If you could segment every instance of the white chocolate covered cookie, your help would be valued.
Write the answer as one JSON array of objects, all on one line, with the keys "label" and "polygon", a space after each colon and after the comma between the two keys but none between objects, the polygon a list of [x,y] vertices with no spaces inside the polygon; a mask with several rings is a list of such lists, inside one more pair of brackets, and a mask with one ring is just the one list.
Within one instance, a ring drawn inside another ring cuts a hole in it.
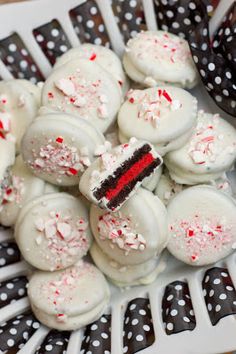
[{"label": "white chocolate covered cookie", "polygon": [[76,265],[65,270],[51,273],[39,271],[35,272],[29,281],[28,294],[32,309],[38,320],[46,326],[60,330],[74,330],[79,329],[98,319],[103,313],[109,302],[110,297],[110,293],[108,285],[102,273],[93,265],[83,261],[79,261]]},{"label": "white chocolate covered cookie", "polygon": [[26,129],[31,122],[36,116],[39,105],[40,89],[35,85],[26,80],[13,79],[8,81],[0,81],[0,135],[6,136],[10,134],[13,136],[16,142],[16,151],[19,152],[20,148],[20,143],[23,135]]},{"label": "white chocolate covered cookie", "polygon": [[123,62],[125,70],[129,77],[134,81],[144,85],[145,86],[155,86],[159,84],[168,83],[182,87],[191,88],[197,83],[197,73],[195,67],[187,41],[173,34],[162,31],[144,31],[139,33],[136,37],[129,40],[127,44],[125,54],[123,58]]},{"label": "white chocolate covered cookie", "polygon": [[234,200],[229,196],[209,186],[195,186],[186,189],[173,198],[167,207],[169,240],[167,248],[178,259],[188,264],[197,266],[206,265],[216,262],[230,254],[236,246],[236,205]]},{"label": "white chocolate covered cookie", "polygon": [[102,132],[105,132],[114,122],[121,103],[121,91],[119,85],[112,75],[105,70],[100,65],[85,59],[71,60],[53,71],[44,84],[42,92],[42,104],[54,110],[73,114],[89,122]]},{"label": "white chocolate covered cookie", "polygon": [[14,164],[15,158],[15,144],[11,141],[10,141],[0,138],[0,205],[1,205],[4,198],[5,191],[11,182],[10,173],[9,175],[10,167]]},{"label": "white chocolate covered cookie", "polygon": [[69,61],[79,59],[86,59],[98,64],[112,75],[121,87],[123,94],[127,92],[129,87],[129,83],[127,78],[122,67],[119,57],[111,50],[103,46],[93,44],[89,43],[85,43],[77,47],[71,49],[64,54],[59,58],[57,60],[55,66],[54,64],[54,69],[56,69]]},{"label": "white chocolate covered cookie", "polygon": [[119,211],[115,213],[103,210],[92,204],[90,211],[90,222],[92,231],[97,243],[105,254],[117,262],[124,265],[131,265],[143,263],[160,254],[167,244],[167,240],[166,210],[163,204],[158,197],[154,196],[150,191],[140,188],[122,207]]},{"label": "white chocolate covered cookie", "polygon": [[37,268],[42,270],[53,271],[66,268],[74,264],[86,254],[91,244],[91,234],[88,222],[88,213],[87,209],[83,204],[80,199],[64,193],[52,193],[37,198],[27,203],[22,209],[18,217],[15,229],[15,238],[24,258],[31,264]]},{"label": "white chocolate covered cookie", "polygon": [[165,86],[157,87],[143,90],[130,90],[127,95],[127,99],[121,107],[118,115],[119,137],[121,143],[125,143],[133,136],[139,139],[147,141],[154,145],[158,153],[164,156],[167,152],[178,149],[186,143],[190,137],[195,126],[197,117],[197,100],[188,92],[180,88]]},{"label": "white chocolate covered cookie", "polygon": [[220,178],[223,173],[231,169],[236,158],[236,131],[234,127],[217,114],[209,114],[199,111],[198,116],[197,125],[188,143],[178,150],[173,151],[167,154],[164,161],[169,171],[171,178],[178,182],[176,183],[193,185],[194,184],[203,183]]},{"label": "white chocolate covered cookie", "polygon": [[104,136],[88,122],[68,114],[54,112],[37,117],[27,130],[22,141],[22,153],[24,161],[35,175],[53,184],[69,186],[78,184],[81,175],[94,159],[94,151],[98,145],[104,144]]}]

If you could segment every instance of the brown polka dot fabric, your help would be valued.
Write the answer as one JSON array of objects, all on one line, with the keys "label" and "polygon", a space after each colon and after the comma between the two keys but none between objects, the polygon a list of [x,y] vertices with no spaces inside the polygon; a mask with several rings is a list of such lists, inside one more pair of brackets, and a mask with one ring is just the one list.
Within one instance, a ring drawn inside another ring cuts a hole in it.
[{"label": "brown polka dot fabric", "polygon": [[155,338],[150,307],[149,299],[145,298],[136,298],[128,303],[125,313],[124,317],[123,338],[123,353],[132,354],[151,346],[154,342]]},{"label": "brown polka dot fabric", "polygon": [[214,267],[206,271],[202,282],[203,294],[205,299],[206,305],[210,319],[213,325],[217,325],[220,319],[229,315],[236,314],[236,291],[231,278],[227,269],[225,268]]},{"label": "brown polka dot fabric", "polygon": [[4,266],[9,265],[13,263],[19,262],[21,257],[20,252],[15,242],[3,242],[1,243],[0,244],[0,268]]},{"label": "brown polka dot fabric", "polygon": [[111,352],[111,315],[103,315],[100,319],[91,324],[86,327],[82,343],[80,354],[110,354]]},{"label": "brown polka dot fabric", "polygon": [[77,34],[79,38],[82,43],[88,42],[93,44],[106,46],[107,47],[111,47],[111,46],[107,31],[100,12],[99,8],[94,0],[89,0],[75,8],[70,11],[70,16],[74,27]]},{"label": "brown polka dot fabric", "polygon": [[66,349],[67,349],[70,333],[69,331],[63,331],[51,330],[46,337],[43,342],[37,350],[35,354],[44,354],[48,353],[53,354],[65,354],[67,353]]},{"label": "brown polka dot fabric", "polygon": [[196,321],[193,308],[188,286],[187,282],[178,281],[174,281],[166,286],[162,302],[162,317],[166,332],[169,335],[182,332],[187,330],[192,331],[196,326]]},{"label": "brown polka dot fabric", "polygon": [[48,59],[51,64],[54,65],[57,57],[59,57],[72,47],[69,41],[60,24],[56,19],[50,22],[33,30],[33,33],[37,42]]},{"label": "brown polka dot fabric", "polygon": [[34,83],[44,80],[43,76],[30,54],[28,50],[25,46],[23,42],[16,32],[12,34],[12,35],[0,41],[0,57],[3,62],[14,77],[15,78],[23,79],[27,79]]},{"label": "brown polka dot fabric", "polygon": [[23,276],[19,277],[18,277],[2,282],[0,282],[0,308],[1,308],[27,295],[27,289],[26,289],[28,282],[27,278]]},{"label": "brown polka dot fabric", "polygon": [[139,31],[147,29],[145,19],[143,8],[141,0],[125,0],[127,1],[119,0],[112,0],[112,8],[118,25],[125,42],[130,38],[132,38],[136,36]]}]

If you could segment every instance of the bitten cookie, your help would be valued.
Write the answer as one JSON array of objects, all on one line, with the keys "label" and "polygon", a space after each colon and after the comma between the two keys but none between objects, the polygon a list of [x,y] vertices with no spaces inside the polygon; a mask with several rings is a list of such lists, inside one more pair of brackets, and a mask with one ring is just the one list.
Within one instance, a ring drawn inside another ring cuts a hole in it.
[{"label": "bitten cookie", "polygon": [[231,169],[236,158],[236,132],[235,128],[217,114],[209,114],[199,111],[197,125],[188,143],[178,150],[172,151],[165,156],[165,163],[168,168],[171,178],[177,182],[177,183],[193,185],[194,184],[203,183],[220,178],[223,173]]},{"label": "bitten cookie", "polygon": [[162,31],[144,31],[139,33],[136,37],[128,41],[123,59],[124,68],[129,77],[133,80],[145,86],[155,86],[159,84],[168,83],[183,87],[190,88],[194,87],[197,82],[197,73],[192,58],[189,46],[187,41],[173,34]]},{"label": "bitten cookie", "polygon": [[42,270],[53,271],[65,268],[72,265],[86,254],[91,244],[91,234],[88,222],[88,213],[87,209],[83,204],[80,199],[64,193],[52,193],[34,199],[33,201],[29,201],[22,209],[18,217],[15,229],[15,238],[23,256],[28,262],[37,268]]},{"label": "bitten cookie", "polygon": [[16,151],[19,152],[20,148],[20,143],[23,135],[26,129],[31,122],[35,117],[37,113],[39,107],[40,95],[40,89],[28,81],[24,80],[13,79],[8,81],[0,81],[0,135],[7,136],[5,135],[11,134],[15,138],[16,144]]},{"label": "bitten cookie", "polygon": [[131,265],[124,265],[117,262],[103,252],[95,242],[94,242],[90,250],[90,253],[97,267],[108,277],[111,282],[120,287],[140,285],[146,285],[153,282],[156,278],[165,268],[166,264],[161,258],[161,256],[155,256],[149,260],[143,263]]},{"label": "bitten cookie", "polygon": [[199,266],[206,265],[216,262],[230,254],[236,247],[236,205],[234,200],[229,196],[209,186],[195,186],[184,190],[173,198],[167,207],[168,217],[168,224],[169,240],[167,248],[175,257],[184,262],[191,265],[195,265]]},{"label": "bitten cookie", "polygon": [[149,143],[141,141],[137,141],[136,139],[131,139],[130,142],[116,147],[106,152],[100,151],[102,152],[100,157],[92,163],[82,176],[79,185],[80,190],[83,195],[92,202],[102,208],[113,211],[118,210],[135,192],[145,179],[145,178],[150,176],[162,163],[161,157]]},{"label": "bitten cookie", "polygon": [[44,84],[42,92],[42,104],[54,110],[73,114],[89,122],[102,132],[105,132],[114,122],[121,103],[121,91],[119,85],[112,75],[105,70],[100,65],[85,59],[76,59],[68,62],[53,71]]},{"label": "bitten cookie", "polygon": [[93,265],[83,261],[79,261],[76,265],[65,270],[51,273],[39,271],[34,273],[29,282],[28,290],[28,294],[32,309],[38,320],[46,326],[60,330],[74,330],[79,329],[96,320],[102,315],[109,302],[110,297],[110,293],[108,285],[102,273]]},{"label": "bitten cookie", "polygon": [[57,192],[57,187],[49,184],[42,180],[34,176],[22,161],[22,157],[18,155],[15,162],[13,166],[9,172],[10,182],[4,190],[4,194],[2,203],[0,203],[0,224],[7,226],[13,226],[15,223],[20,210],[24,205],[28,201],[34,198],[48,193]]},{"label": "bitten cookie", "polygon": [[71,49],[64,54],[59,58],[54,66],[55,70],[59,67],[72,60],[81,59],[86,59],[98,64],[112,75],[121,87],[123,94],[127,92],[129,87],[129,83],[127,78],[122,67],[119,57],[111,50],[103,46],[91,44],[92,43],[86,43]]},{"label": "bitten cookie", "polygon": [[143,90],[130,90],[127,95],[127,99],[121,107],[118,115],[119,137],[121,143],[125,143],[133,136],[139,139],[147,141],[153,144],[158,152],[163,155],[170,151],[178,149],[184,145],[189,139],[196,124],[197,116],[197,102],[196,98],[186,91],[180,88],[165,86]]},{"label": "bitten cookie", "polygon": [[88,122],[80,118],[76,118],[72,115],[64,113],[49,113],[37,117],[27,130],[22,141],[22,153],[24,161],[35,175],[53,184],[68,186],[78,184],[81,175],[94,159],[94,152],[96,146],[104,143],[104,138],[102,134]]},{"label": "bitten cookie", "polygon": [[167,234],[167,217],[166,210],[162,202],[150,192],[142,188],[140,188],[121,208],[118,212],[112,212],[103,210],[94,205],[91,206],[90,213],[90,223],[93,234],[97,243],[104,253],[117,262],[124,265],[131,265],[143,263],[149,260],[153,257],[160,254],[165,247],[168,241]]}]

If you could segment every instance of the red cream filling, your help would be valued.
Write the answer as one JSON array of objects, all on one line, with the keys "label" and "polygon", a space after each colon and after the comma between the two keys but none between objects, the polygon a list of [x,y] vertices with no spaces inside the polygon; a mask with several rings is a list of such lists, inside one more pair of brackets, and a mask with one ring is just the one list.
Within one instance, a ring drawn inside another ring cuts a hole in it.
[{"label": "red cream filling", "polygon": [[129,170],[124,173],[120,178],[114,188],[110,188],[106,193],[105,197],[109,200],[117,196],[124,187],[124,186],[128,184],[133,180],[150,164],[154,161],[154,157],[151,153],[147,153],[138,161],[131,166]]}]

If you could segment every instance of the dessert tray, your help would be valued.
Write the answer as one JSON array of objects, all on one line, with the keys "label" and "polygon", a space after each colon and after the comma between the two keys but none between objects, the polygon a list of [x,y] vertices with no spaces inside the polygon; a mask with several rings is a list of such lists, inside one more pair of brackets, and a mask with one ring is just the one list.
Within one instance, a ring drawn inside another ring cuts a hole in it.
[{"label": "dessert tray", "polygon": [[[1,228],[0,233],[0,353],[4,353],[17,346],[17,353],[26,354],[36,353],[101,354],[139,353],[148,354],[160,354],[173,352],[177,354],[216,354],[236,349],[236,253],[211,266],[196,268],[184,265],[166,253],[161,263],[164,270],[151,285],[137,287],[121,290],[111,285],[112,293],[112,302],[104,315],[96,322],[79,331],[69,332],[60,332],[47,328],[39,323],[32,314],[27,296],[27,275],[31,270],[30,266],[23,260],[13,238],[13,230]],[[85,40],[96,44],[111,45],[113,50],[119,55],[123,52],[125,42],[129,36],[144,28],[157,29],[153,0],[127,1],[127,13],[136,16],[130,23],[131,29],[117,17],[113,13],[110,0],[85,1],[77,0],[35,0],[27,2],[0,6],[0,51],[7,61],[0,61],[0,78],[25,77],[34,81],[41,81],[49,74],[56,57],[62,55],[68,48],[77,46]],[[198,98],[200,107],[209,112],[219,113],[235,125],[233,118],[221,110],[207,94],[201,83],[191,92]],[[210,22],[210,33],[214,32],[228,8],[234,2],[229,0],[221,0]],[[229,176],[236,192],[236,177],[232,171]],[[136,7],[141,5],[144,12],[144,19],[141,12]]]}]

